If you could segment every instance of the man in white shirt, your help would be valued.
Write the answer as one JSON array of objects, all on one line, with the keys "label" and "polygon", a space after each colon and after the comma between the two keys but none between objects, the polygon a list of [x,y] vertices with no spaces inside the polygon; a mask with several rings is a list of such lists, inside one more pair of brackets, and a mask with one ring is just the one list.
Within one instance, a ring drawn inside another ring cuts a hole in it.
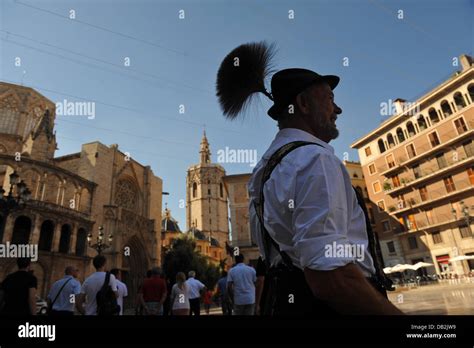
[{"label": "man in white shirt", "polygon": [[120,307],[120,310],[119,315],[123,315],[123,302],[124,298],[128,296],[128,290],[126,284],[121,281],[120,274],[120,270],[116,268],[115,268],[110,271],[111,274],[115,276],[117,284],[117,303]]},{"label": "man in white shirt", "polygon": [[[217,92],[225,116],[233,120],[245,107],[250,96],[260,91],[275,103],[267,112],[278,124],[280,131],[254,170],[248,186],[250,198],[250,223],[252,234],[266,263],[274,270],[284,264],[279,272],[285,276],[285,280],[280,279],[275,293],[279,303],[293,301],[297,303],[299,297],[279,291],[278,287],[290,286],[294,283],[301,294],[311,293],[304,300],[312,299],[329,313],[356,314],[403,314],[367,280],[376,274],[374,261],[369,250],[369,236],[364,212],[360,206],[343,163],[335,156],[334,150],[328,143],[337,137],[339,132],[336,126],[337,116],[343,112],[335,103],[333,90],[339,82],[339,76],[323,76],[307,69],[285,69],[274,74],[271,81],[272,93],[266,92],[265,85],[273,52],[265,43],[253,43],[240,46],[227,55],[220,67],[217,79]],[[316,144],[297,147],[276,162],[273,170],[265,180],[262,197],[260,190],[264,171],[271,156],[284,146],[295,141],[311,142]],[[310,307],[310,303],[303,303],[299,308]],[[239,57],[240,64],[235,64],[235,57]],[[381,268],[377,264],[378,276]]]},{"label": "man in white shirt", "polygon": [[196,316],[200,316],[200,300],[202,292],[206,291],[206,288],[204,284],[195,278],[195,271],[188,271],[188,279],[186,282],[187,287],[188,285],[189,293],[190,311],[190,315],[194,314]]},{"label": "man in white shirt", "polygon": [[48,305],[52,304],[52,310],[50,315],[57,316],[69,316],[74,315],[74,303],[76,302],[75,297],[80,294],[81,285],[77,278],[79,270],[73,266],[68,266],[65,270],[65,276],[53,284],[47,297]]},{"label": "man in white shirt", "polygon": [[233,296],[234,310],[234,315],[254,315],[255,311],[255,284],[257,280],[256,277],[256,273],[255,269],[244,264],[244,256],[240,254],[235,256],[236,265],[228,271],[227,282],[229,296]]},{"label": "man in white shirt", "polygon": [[[81,291],[76,301],[76,307],[79,312],[84,315],[97,315],[97,305],[96,296],[97,294],[104,284],[106,277],[106,257],[99,255],[93,259],[93,264],[96,269],[96,272],[89,276],[84,282],[82,286]],[[116,279],[114,275],[110,274],[109,284],[116,296],[118,291]]]}]

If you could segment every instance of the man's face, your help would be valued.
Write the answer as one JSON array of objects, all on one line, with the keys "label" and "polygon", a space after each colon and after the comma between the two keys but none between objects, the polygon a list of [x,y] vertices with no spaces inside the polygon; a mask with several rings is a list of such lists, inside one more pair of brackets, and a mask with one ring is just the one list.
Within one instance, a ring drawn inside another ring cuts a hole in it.
[{"label": "man's face", "polygon": [[79,269],[77,268],[75,268],[72,273],[72,275],[74,278],[78,278],[79,273]]},{"label": "man's face", "polygon": [[337,115],[343,112],[334,102],[334,95],[328,83],[323,83],[310,87],[307,94],[308,109],[304,116],[306,122],[315,135],[323,141],[327,142],[338,137],[339,133],[336,124]]}]

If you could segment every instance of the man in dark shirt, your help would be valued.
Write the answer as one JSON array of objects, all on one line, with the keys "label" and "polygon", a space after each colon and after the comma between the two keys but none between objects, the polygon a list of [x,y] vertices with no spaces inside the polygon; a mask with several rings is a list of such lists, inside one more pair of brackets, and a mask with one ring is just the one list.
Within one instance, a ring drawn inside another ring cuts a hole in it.
[{"label": "man in dark shirt", "polygon": [[160,277],[161,273],[161,269],[156,267],[152,269],[152,274],[151,278],[145,279],[143,285],[141,289],[140,298],[140,302],[144,308],[145,314],[152,315],[163,315],[163,304],[166,298],[167,294],[167,289],[166,285],[165,280]]},{"label": "man in dark shirt", "polygon": [[20,258],[16,260],[19,270],[7,276],[3,282],[1,287],[4,292],[4,296],[5,304],[1,314],[3,315],[16,316],[25,316],[36,315],[36,297],[37,279],[30,271],[31,260],[28,258]]}]

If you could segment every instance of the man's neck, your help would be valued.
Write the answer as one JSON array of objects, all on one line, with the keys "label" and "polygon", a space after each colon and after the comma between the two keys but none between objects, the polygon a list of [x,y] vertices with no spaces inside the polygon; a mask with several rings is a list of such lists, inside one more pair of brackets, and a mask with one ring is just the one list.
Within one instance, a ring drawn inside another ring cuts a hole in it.
[{"label": "man's neck", "polygon": [[305,124],[307,123],[303,123],[297,122],[299,123],[290,124],[280,127],[280,130],[287,128],[292,128],[301,130],[306,132],[310,134],[324,142],[329,143],[331,139],[327,139],[323,136],[317,134],[310,128]]}]

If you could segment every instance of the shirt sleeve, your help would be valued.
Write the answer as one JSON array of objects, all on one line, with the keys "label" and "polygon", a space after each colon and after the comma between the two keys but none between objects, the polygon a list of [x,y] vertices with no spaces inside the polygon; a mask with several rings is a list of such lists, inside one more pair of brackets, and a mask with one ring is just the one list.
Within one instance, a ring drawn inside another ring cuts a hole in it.
[{"label": "shirt sleeve", "polygon": [[75,281],[73,286],[72,289],[74,295],[78,295],[81,291],[81,286],[80,282],[76,281]]},{"label": "shirt sleeve", "polygon": [[110,278],[109,284],[114,292],[117,292],[118,291],[118,287],[116,279],[114,275],[112,274],[111,273]]},{"label": "shirt sleeve", "polygon": [[339,246],[344,246],[350,243],[347,237],[348,227],[348,213],[346,189],[340,161],[333,155],[323,153],[308,166],[304,170],[304,174],[296,178],[294,210],[292,220],[294,234],[293,239],[295,251],[302,267],[317,270],[332,270],[356,261],[353,255],[340,255],[336,252]]}]

